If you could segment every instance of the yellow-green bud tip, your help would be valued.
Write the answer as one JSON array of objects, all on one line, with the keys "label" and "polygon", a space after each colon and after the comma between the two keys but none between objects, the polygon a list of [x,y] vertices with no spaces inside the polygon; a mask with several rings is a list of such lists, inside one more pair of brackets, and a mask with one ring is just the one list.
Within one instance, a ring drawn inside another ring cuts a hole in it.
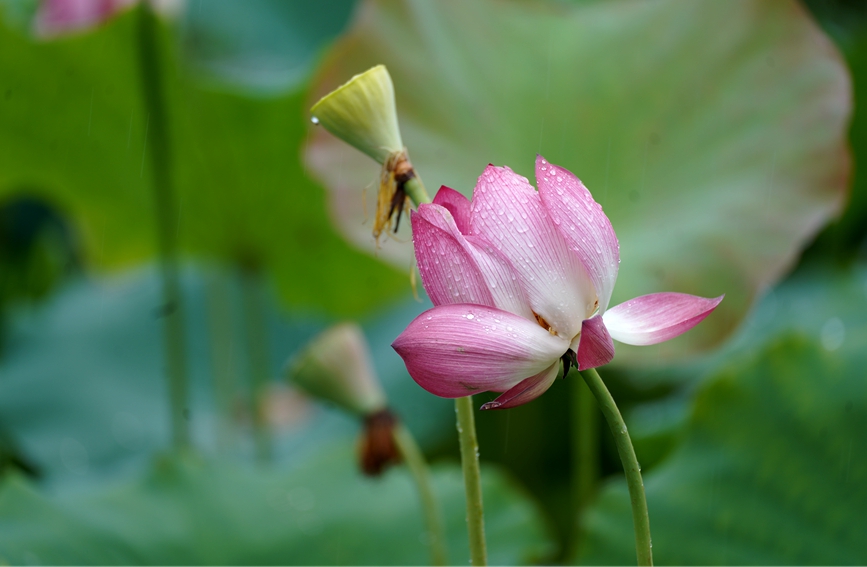
[{"label": "yellow-green bud tip", "polygon": [[383,164],[392,153],[402,151],[403,147],[397,119],[393,83],[385,65],[378,65],[360,74],[356,75],[346,83],[321,99],[311,109],[313,122],[322,126],[332,134]]},{"label": "yellow-green bud tip", "polygon": [[342,323],[328,329],[313,339],[297,356],[294,361],[287,369],[287,374],[290,381],[311,396],[334,403],[344,409],[362,416],[367,416],[386,407],[386,396],[377,380],[371,363],[367,344],[360,328],[354,323]]}]

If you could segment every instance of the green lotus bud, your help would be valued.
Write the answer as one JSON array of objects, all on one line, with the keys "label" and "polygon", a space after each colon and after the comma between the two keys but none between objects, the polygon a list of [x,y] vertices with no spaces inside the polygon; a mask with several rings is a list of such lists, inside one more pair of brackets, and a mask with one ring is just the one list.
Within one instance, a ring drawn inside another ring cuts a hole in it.
[{"label": "green lotus bud", "polygon": [[355,323],[342,323],[328,329],[313,339],[301,352],[287,370],[289,380],[311,396],[329,401],[351,412],[364,416],[368,416],[385,408],[387,404],[385,395],[375,376],[369,356],[368,347],[361,330]]},{"label": "green lotus bud", "polygon": [[385,164],[392,154],[403,151],[403,145],[398,125],[393,84],[390,76],[384,65],[378,65],[361,74],[356,75],[346,83],[324,97],[312,107],[313,122],[321,125],[332,134],[366,154],[381,164]]}]

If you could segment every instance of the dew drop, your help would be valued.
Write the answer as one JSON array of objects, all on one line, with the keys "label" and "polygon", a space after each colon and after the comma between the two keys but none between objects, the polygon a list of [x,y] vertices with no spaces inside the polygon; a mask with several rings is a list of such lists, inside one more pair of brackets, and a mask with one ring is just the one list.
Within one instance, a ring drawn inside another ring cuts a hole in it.
[{"label": "dew drop", "polygon": [[317,125],[321,122],[319,120],[316,116],[312,116],[311,118],[311,122],[315,125]]},{"label": "dew drop", "polygon": [[464,317],[469,320],[473,320],[474,319],[474,315],[472,314],[468,314]]}]

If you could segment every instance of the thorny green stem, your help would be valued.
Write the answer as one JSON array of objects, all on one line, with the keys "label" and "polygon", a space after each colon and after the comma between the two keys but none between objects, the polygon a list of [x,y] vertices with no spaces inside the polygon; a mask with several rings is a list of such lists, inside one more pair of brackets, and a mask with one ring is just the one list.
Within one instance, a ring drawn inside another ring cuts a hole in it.
[{"label": "thorny green stem", "polygon": [[261,463],[271,462],[272,457],[271,440],[263,409],[260,403],[269,380],[269,340],[264,299],[260,275],[257,269],[250,267],[241,267],[241,282],[247,343],[246,348],[249,359],[250,391],[250,408],[255,440],[256,459]]},{"label": "thorny green stem", "polygon": [[432,565],[443,566],[448,564],[445,533],[441,509],[433,491],[427,464],[422,453],[410,432],[404,425],[399,424],[394,430],[394,438],[404,462],[412,475],[415,481],[421,502],[431,553]]},{"label": "thorny green stem", "polygon": [[[468,530],[471,560],[471,564],[475,566],[487,565],[487,554],[484,527],[484,512],[481,485],[477,437],[471,395],[455,400],[462,466],[466,497]],[[406,193],[416,206],[432,201],[417,174],[405,184]]]},{"label": "thorny green stem", "polygon": [[652,566],[652,549],[648,513],[644,488],[639,465],[625,423],[613,398],[597,372],[593,368],[581,372],[582,377],[595,397],[605,417],[612,432],[624,470],[630,496],[635,534],[637,558],[639,566]]},{"label": "thorny green stem", "polygon": [[480,566],[487,565],[487,556],[484,525],[484,517],[478,447],[472,401],[472,396],[466,396],[455,400],[462,466],[467,504],[467,517],[470,553],[470,561],[473,566]]},{"label": "thorny green stem", "polygon": [[574,380],[569,383],[571,388],[572,458],[572,485],[574,504],[572,535],[573,547],[577,545],[581,535],[580,516],[595,492],[599,474],[598,413],[592,394],[583,380]]},{"label": "thorny green stem", "polygon": [[157,237],[162,280],[164,326],[164,346],[166,358],[173,446],[178,450],[190,446],[190,436],[186,413],[188,398],[188,389],[184,313],[179,281],[176,234],[178,214],[175,205],[175,198],[171,141],[168,130],[161,67],[161,59],[157,42],[158,22],[148,3],[143,3],[139,8],[138,23],[139,67],[142,93],[147,119],[145,146],[150,158],[151,178],[157,228]]}]

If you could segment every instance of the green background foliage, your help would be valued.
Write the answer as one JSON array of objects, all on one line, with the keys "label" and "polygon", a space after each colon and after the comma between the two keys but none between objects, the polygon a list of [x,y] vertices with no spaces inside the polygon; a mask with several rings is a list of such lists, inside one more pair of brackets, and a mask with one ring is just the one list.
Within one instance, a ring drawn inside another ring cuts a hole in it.
[{"label": "green background foliage", "polygon": [[[318,10],[304,2],[191,0],[177,20],[164,23],[158,38],[174,164],[175,232],[182,255],[193,450],[171,452],[162,335],[166,307],[160,295],[147,116],[141,89],[133,9],[91,29],[47,42],[33,37],[31,0],[3,0],[0,8],[0,235],[0,562],[71,564],[423,564],[430,560],[415,493],[403,466],[371,481],[355,470],[358,421],[299,394],[278,381],[285,363],[315,334],[344,316],[360,319],[391,405],[417,437],[433,465],[436,493],[445,509],[450,560],[465,563],[467,550],[452,404],[418,389],[388,344],[428,303],[411,297],[408,232],[400,232],[375,251],[362,202],[371,199],[378,166],[309,125],[309,106],[323,93],[373,64],[386,63],[393,76],[404,140],[429,191],[444,183],[468,193],[487,162],[506,165],[530,177],[535,152],[576,172],[603,205],[620,238],[623,261],[613,303],[641,294],[669,290],[727,297],[717,312],[688,335],[664,346],[635,349],[618,346],[617,364],[600,371],[626,416],[645,475],[656,559],[659,564],[857,564],[866,561],[867,409],[863,345],[867,339],[867,192],[857,166],[867,151],[862,106],[867,54],[867,12],[857,3],[838,1],[679,0],[511,1],[340,0]],[[490,557],[493,564],[550,563],[627,564],[635,562],[628,502],[617,456],[604,425],[598,431],[601,487],[589,507],[577,510],[571,486],[571,375],[533,403],[512,410],[478,414]],[[252,267],[262,274],[267,388],[255,392],[240,274]],[[257,412],[267,415],[271,462],[254,462]],[[846,147],[851,97],[855,110]]]}]

